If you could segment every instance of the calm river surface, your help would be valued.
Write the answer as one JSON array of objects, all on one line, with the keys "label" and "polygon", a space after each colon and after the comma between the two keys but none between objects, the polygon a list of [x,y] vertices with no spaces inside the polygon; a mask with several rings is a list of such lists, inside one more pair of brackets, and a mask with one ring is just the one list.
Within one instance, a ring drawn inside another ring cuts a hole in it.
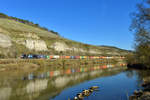
[{"label": "calm river surface", "polygon": [[92,86],[98,86],[100,87],[98,91],[94,91],[90,96],[84,98],[84,100],[128,100],[128,96],[132,94],[134,90],[139,89],[141,88],[140,84],[141,84],[143,76],[149,76],[149,72],[148,71],[146,75],[141,75],[139,71],[131,70],[127,70],[125,66],[121,66],[107,65],[100,66],[96,66],[84,67],[72,68],[57,70],[50,70],[38,71],[34,73],[30,73],[22,75],[23,74],[11,73],[0,73],[0,100],[68,100],[69,97],[71,99],[77,95],[75,94],[82,92],[82,90],[90,88]]}]

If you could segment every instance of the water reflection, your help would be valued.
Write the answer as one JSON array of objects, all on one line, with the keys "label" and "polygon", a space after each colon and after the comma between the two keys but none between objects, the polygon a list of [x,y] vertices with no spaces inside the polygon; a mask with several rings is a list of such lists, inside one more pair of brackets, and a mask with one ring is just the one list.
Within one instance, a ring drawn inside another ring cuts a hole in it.
[{"label": "water reflection", "polygon": [[27,93],[32,94],[30,93],[39,92],[47,88],[48,82],[48,80],[46,79],[42,79],[44,80],[38,80],[32,81],[27,84],[25,88]]},{"label": "water reflection", "polygon": [[[74,68],[70,68],[62,70],[48,71],[37,75],[33,73],[30,73],[28,76],[22,77],[22,80],[31,80],[35,79],[48,78],[53,78],[58,76],[67,75],[78,73],[84,72],[88,72],[92,71],[90,72],[97,70],[101,70],[115,67],[115,65],[114,65],[108,64],[110,65],[103,65],[91,67],[84,67]],[[120,64],[119,68],[120,67],[126,66],[126,64]]]},{"label": "water reflection", "polygon": [[2,87],[4,88],[0,88],[0,100],[9,100],[10,94],[11,96],[12,89],[8,87]]},{"label": "water reflection", "polygon": [[51,70],[39,73],[31,73],[27,75],[20,77],[20,79],[16,79],[13,77],[12,79],[9,75],[9,79],[7,81],[5,78],[0,80],[0,100],[49,100],[49,98],[57,96],[63,90],[68,87],[81,83],[87,80],[90,80],[96,78],[105,76],[109,76],[114,75],[121,72],[125,69],[125,64],[121,64],[121,66],[115,67],[115,65],[108,64],[110,65],[103,65],[92,67],[86,67],[70,68],[62,70]]}]

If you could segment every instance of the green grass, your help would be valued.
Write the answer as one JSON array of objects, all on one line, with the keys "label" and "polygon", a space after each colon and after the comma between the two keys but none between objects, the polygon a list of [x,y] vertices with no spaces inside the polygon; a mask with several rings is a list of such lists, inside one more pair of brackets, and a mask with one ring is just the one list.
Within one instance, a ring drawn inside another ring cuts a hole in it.
[{"label": "green grass", "polygon": [[2,18],[0,18],[0,27],[1,27],[6,30],[10,33],[11,33],[13,34],[9,34],[13,36],[14,34],[13,33],[18,34],[29,33],[29,32],[38,34],[40,37],[59,37],[57,35],[53,34],[50,32],[43,30],[40,29],[35,27],[31,26],[21,23],[17,22],[13,20],[6,19]]}]

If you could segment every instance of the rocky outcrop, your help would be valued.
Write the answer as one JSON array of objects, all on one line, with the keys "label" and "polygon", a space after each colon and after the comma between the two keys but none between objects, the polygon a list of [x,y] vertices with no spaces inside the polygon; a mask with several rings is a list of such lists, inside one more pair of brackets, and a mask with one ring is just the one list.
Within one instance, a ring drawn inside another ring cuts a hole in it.
[{"label": "rocky outcrop", "polygon": [[95,50],[90,49],[89,51],[85,50],[81,48],[74,47],[70,47],[64,43],[59,42],[55,42],[55,43],[51,45],[51,49],[52,48],[57,51],[70,51],[79,52],[88,53],[95,54],[99,54],[102,53]]},{"label": "rocky outcrop", "polygon": [[97,50],[98,51],[94,50],[92,50],[92,49],[88,51],[89,53],[94,54],[102,54],[102,52],[101,52]]},{"label": "rocky outcrop", "polygon": [[47,51],[48,49],[47,50],[47,46],[45,42],[46,41],[40,40],[27,39],[26,41],[25,39],[24,45],[29,49],[37,51]]},{"label": "rocky outcrop", "polygon": [[8,47],[12,46],[11,38],[8,36],[0,33],[0,47],[4,48],[8,48]]},{"label": "rocky outcrop", "polygon": [[51,45],[51,48],[55,49],[57,51],[63,51],[70,50],[70,49],[65,43],[55,42],[55,43]]},{"label": "rocky outcrop", "polygon": [[70,47],[64,43],[59,42],[55,42],[55,43],[51,45],[51,48],[55,49],[57,51],[70,51],[83,52],[87,52],[85,50],[81,48],[71,47]]}]

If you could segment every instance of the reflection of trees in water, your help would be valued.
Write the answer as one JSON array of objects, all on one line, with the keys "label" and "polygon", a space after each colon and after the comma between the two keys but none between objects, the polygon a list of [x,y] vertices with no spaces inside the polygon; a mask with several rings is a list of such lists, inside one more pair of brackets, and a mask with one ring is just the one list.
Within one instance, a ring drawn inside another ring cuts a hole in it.
[{"label": "reflection of trees in water", "polygon": [[53,85],[55,85],[56,89],[57,88],[63,87],[72,79],[66,76],[62,76],[64,77],[60,77],[56,78]]},{"label": "reflection of trees in water", "polygon": [[131,78],[135,75],[134,74],[133,70],[128,70],[126,72],[126,76],[129,78]]},{"label": "reflection of trees in water", "polygon": [[57,91],[58,89],[59,93],[64,88],[80,83],[84,81],[93,79],[99,77],[103,77],[117,74],[123,71],[125,69],[123,68],[111,68],[113,69],[98,70],[89,72],[79,73],[71,75],[71,74],[69,75],[67,75],[56,77],[53,81],[54,88],[55,86]]},{"label": "reflection of trees in water", "polygon": [[[75,85],[79,83],[99,77],[114,75],[119,73],[123,71],[125,69],[122,67],[118,67],[120,68],[114,68],[102,70],[97,70],[89,72],[83,72],[71,74],[64,75],[60,75],[60,73],[59,71],[55,71],[55,76],[54,78],[50,77],[41,79],[25,80],[26,81],[21,80],[9,81],[8,79],[8,83],[11,83],[13,85],[8,85],[12,88],[7,88],[5,89],[7,83],[0,86],[2,87],[0,90],[0,100],[9,100],[10,97],[13,100],[34,100],[38,98],[41,98],[42,100],[42,97],[46,98],[46,97],[48,98],[53,95],[55,95],[61,92],[63,89],[73,85]],[[1,81],[0,81],[1,84],[3,82]],[[7,93],[4,95],[2,94]],[[5,83],[4,81],[3,83]]]},{"label": "reflection of trees in water", "polygon": [[[1,85],[0,92],[0,100],[33,100],[40,95],[40,91],[41,92],[47,88],[48,83],[48,79],[39,79],[28,81],[22,81],[18,80],[12,81],[14,79],[9,80],[8,79],[6,84],[6,82],[1,80],[0,83],[4,85]],[[5,87],[8,86],[10,87]]]},{"label": "reflection of trees in water", "polygon": [[99,73],[99,75],[102,71],[103,73],[102,69],[101,71],[96,71],[90,72],[90,75],[93,76]]},{"label": "reflection of trees in water", "polygon": [[150,80],[150,71],[148,70],[134,70],[130,69],[132,70],[127,70],[126,72],[126,76],[130,78],[134,78],[132,77],[135,76],[137,77],[137,85],[136,83],[137,87],[141,87],[141,84],[143,80]]},{"label": "reflection of trees in water", "polygon": [[86,73],[79,73],[81,74],[67,76],[60,76],[55,79],[53,83],[53,84],[56,88],[60,88],[66,86],[69,82],[79,80],[77,79],[82,79],[86,77],[87,76],[89,75]]},{"label": "reflection of trees in water", "polygon": [[37,80],[29,82],[26,86],[25,88],[27,93],[29,93],[30,94],[35,92],[39,92],[47,88],[48,82],[48,80],[47,79],[39,80],[37,78]]},{"label": "reflection of trees in water", "polygon": [[137,75],[139,80],[140,79],[141,81],[145,80],[146,81],[150,81],[150,70],[137,70]]},{"label": "reflection of trees in water", "polygon": [[150,71],[148,70],[139,70],[138,73],[139,77],[143,78],[148,77],[150,76]]},{"label": "reflection of trees in water", "polygon": [[133,77],[137,77],[136,80],[137,78],[135,86],[138,88],[141,88],[141,84],[142,80],[140,76],[139,78],[139,75],[137,71],[133,70],[130,70],[130,69],[126,71],[126,75],[127,77],[132,79]]},{"label": "reflection of trees in water", "polygon": [[136,74],[138,78],[137,79],[137,83],[138,87],[141,87],[141,83],[144,82],[142,81],[146,79],[147,81],[147,79],[150,80],[150,71],[146,70],[136,70]]},{"label": "reflection of trees in water", "polygon": [[0,100],[9,100],[10,98],[10,94],[11,96],[12,89],[8,87],[2,87],[4,88],[0,88]]}]

